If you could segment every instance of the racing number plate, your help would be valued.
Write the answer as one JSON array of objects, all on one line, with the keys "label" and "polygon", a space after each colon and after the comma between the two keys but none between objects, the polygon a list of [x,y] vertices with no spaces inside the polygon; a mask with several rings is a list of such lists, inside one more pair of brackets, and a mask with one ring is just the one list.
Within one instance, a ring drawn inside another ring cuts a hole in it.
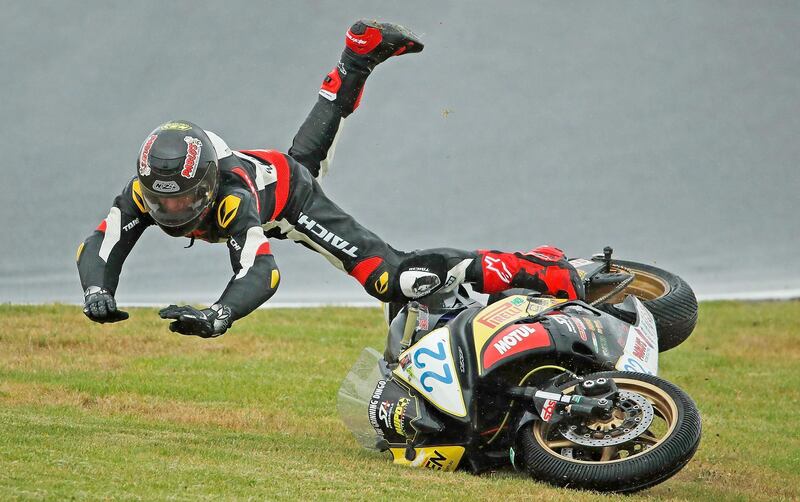
[{"label": "racing number plate", "polygon": [[426,335],[414,345],[399,355],[399,364],[392,373],[422,394],[426,399],[438,408],[447,413],[456,417],[465,417],[467,413],[462,391],[458,378],[450,345],[450,332],[446,326],[433,331]]}]

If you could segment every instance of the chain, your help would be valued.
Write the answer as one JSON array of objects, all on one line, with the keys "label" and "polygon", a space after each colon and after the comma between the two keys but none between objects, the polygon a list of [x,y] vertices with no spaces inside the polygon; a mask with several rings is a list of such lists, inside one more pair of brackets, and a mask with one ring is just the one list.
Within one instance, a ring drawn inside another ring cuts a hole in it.
[{"label": "chain", "polygon": [[604,302],[615,295],[622,291],[635,279],[635,275],[629,270],[619,265],[613,265],[619,270],[628,273],[629,277],[623,281],[608,293],[592,302],[590,305],[595,306]]}]

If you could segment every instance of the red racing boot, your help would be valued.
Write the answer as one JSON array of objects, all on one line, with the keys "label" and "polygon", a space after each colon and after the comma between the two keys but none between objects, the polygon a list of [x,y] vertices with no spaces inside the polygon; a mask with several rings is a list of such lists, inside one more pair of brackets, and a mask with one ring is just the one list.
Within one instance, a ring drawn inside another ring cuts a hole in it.
[{"label": "red racing boot", "polygon": [[353,24],[346,34],[345,42],[346,46],[342,59],[350,60],[353,64],[364,65],[370,72],[378,64],[393,56],[421,52],[424,46],[417,36],[405,27],[395,24],[364,20],[360,20]]},{"label": "red racing boot", "polygon": [[399,25],[365,20],[360,20],[353,24],[347,32],[345,39],[345,48],[337,66],[325,77],[319,95],[339,106],[342,117],[347,117],[359,106],[366,79],[376,66],[392,56],[421,52],[425,46],[411,31]]},{"label": "red racing boot", "polygon": [[505,253],[497,251],[477,250],[482,270],[482,280],[473,284],[478,292],[490,294],[513,288],[521,288],[532,289],[548,295],[572,300],[584,298],[583,282],[576,270],[566,259],[565,255],[560,249],[550,246],[541,246],[525,253]]}]

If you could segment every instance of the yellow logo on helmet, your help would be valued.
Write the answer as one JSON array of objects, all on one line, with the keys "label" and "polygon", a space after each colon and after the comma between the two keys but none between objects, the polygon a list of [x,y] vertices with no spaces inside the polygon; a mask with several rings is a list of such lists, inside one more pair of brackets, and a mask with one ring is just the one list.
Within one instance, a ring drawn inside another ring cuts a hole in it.
[{"label": "yellow logo on helmet", "polygon": [[234,195],[229,195],[223,199],[219,205],[217,211],[217,221],[220,228],[227,228],[234,219],[238,211],[239,206],[241,202],[240,198]]},{"label": "yellow logo on helmet", "polygon": [[280,279],[280,275],[278,270],[277,269],[273,269],[271,273],[271,281],[270,288],[275,289],[278,284]]},{"label": "yellow logo on helmet", "polygon": [[387,271],[380,275],[380,277],[375,281],[374,285],[375,289],[378,294],[385,294],[388,290],[388,283],[389,275]]},{"label": "yellow logo on helmet", "polygon": [[79,245],[79,246],[76,253],[76,262],[79,262],[80,258],[85,246],[85,242],[84,242]]},{"label": "yellow logo on helmet", "polygon": [[176,121],[170,121],[160,126],[160,129],[165,131],[168,130],[186,131],[191,129],[193,127],[189,124],[184,122]]},{"label": "yellow logo on helmet", "polygon": [[143,196],[142,195],[140,182],[138,179],[133,181],[132,188],[132,197],[133,201],[138,208],[142,213],[147,213],[148,209],[144,202]]}]

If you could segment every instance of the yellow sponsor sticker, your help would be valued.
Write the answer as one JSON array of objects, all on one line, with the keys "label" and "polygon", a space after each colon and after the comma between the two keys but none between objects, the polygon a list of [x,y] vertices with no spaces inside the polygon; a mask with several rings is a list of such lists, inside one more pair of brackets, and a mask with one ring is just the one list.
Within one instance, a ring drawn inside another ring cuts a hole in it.
[{"label": "yellow sponsor sticker", "polygon": [[278,284],[280,279],[280,275],[278,270],[274,269],[271,273],[271,279],[270,288],[274,289]]},{"label": "yellow sponsor sticker", "polygon": [[85,244],[83,241],[79,246],[76,253],[76,262],[78,262],[83,251],[85,246]]},{"label": "yellow sponsor sticker", "polygon": [[192,128],[191,124],[185,122],[177,121],[171,121],[165,123],[160,126],[160,129],[164,131],[172,130],[181,131],[186,131]]},{"label": "yellow sponsor sticker", "polygon": [[138,179],[133,181],[132,188],[132,199],[135,204],[139,210],[143,213],[149,212],[146,206],[142,195],[140,182]]},{"label": "yellow sponsor sticker", "polygon": [[481,360],[482,349],[496,333],[500,332],[504,327],[520,319],[538,314],[565,300],[545,298],[529,300],[525,295],[515,295],[492,304],[484,308],[475,318],[473,322],[473,337],[476,353],[478,366],[480,374],[484,372]]},{"label": "yellow sponsor sticker", "polygon": [[415,448],[416,455],[414,459],[410,461],[405,458],[405,448],[390,448],[394,464],[444,471],[453,471],[457,468],[466,448],[459,446],[435,446],[433,447],[421,447]]},{"label": "yellow sponsor sticker", "polygon": [[375,282],[374,285],[375,289],[378,294],[385,294],[388,289],[388,283],[389,275],[388,271],[384,271],[380,276]]},{"label": "yellow sponsor sticker", "polygon": [[233,195],[228,195],[220,203],[217,210],[217,221],[220,228],[227,228],[234,219],[238,211],[241,201],[240,197]]}]

